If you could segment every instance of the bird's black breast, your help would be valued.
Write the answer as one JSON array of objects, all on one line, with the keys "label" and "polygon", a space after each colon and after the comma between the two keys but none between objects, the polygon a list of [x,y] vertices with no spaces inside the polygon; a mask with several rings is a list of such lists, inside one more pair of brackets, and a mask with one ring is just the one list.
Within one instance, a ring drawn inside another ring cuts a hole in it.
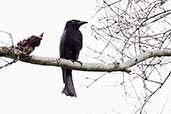
[{"label": "bird's black breast", "polygon": [[61,37],[60,46],[60,57],[63,58],[67,59],[76,60],[78,59],[79,53],[82,47],[82,35],[80,31],[78,30],[67,30],[65,29]]}]

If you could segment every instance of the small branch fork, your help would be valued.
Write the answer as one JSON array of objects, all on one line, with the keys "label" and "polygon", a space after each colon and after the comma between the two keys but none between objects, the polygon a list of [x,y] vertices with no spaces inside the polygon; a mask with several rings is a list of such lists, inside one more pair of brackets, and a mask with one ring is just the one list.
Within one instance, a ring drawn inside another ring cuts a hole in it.
[{"label": "small branch fork", "polygon": [[16,59],[18,58],[20,61],[29,63],[34,64],[51,66],[55,66],[62,67],[75,70],[90,71],[108,72],[116,71],[120,71],[127,72],[127,73],[131,72],[130,67],[131,67],[141,62],[153,57],[170,56],[171,56],[171,50],[158,50],[148,51],[140,55],[134,57],[124,62],[120,63],[111,63],[107,64],[101,63],[82,63],[59,58],[53,58],[36,56],[32,55],[32,56],[27,55],[23,53],[17,49],[12,47],[0,47],[0,57],[5,57],[9,58]]},{"label": "small branch fork", "polygon": [[3,33],[8,34],[11,40],[12,46],[13,47],[14,47],[14,43],[13,38],[11,33],[1,30],[0,32]]}]

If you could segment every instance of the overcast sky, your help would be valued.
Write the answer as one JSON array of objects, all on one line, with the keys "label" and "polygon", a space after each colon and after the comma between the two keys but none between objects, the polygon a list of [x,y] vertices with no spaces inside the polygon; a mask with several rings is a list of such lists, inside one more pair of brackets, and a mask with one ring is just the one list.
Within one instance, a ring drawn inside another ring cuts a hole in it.
[{"label": "overcast sky", "polygon": [[[76,91],[78,97],[76,98],[67,97],[61,93],[63,86],[61,70],[59,67],[55,67],[34,65],[26,63],[19,62],[8,67],[4,68],[0,70],[0,114],[70,114],[114,114],[113,110],[119,111],[123,113],[131,113],[132,110],[129,110],[129,105],[125,103],[124,92],[122,86],[114,87],[106,87],[103,82],[113,83],[115,79],[111,77],[114,76],[118,79],[121,77],[117,77],[119,73],[117,72],[105,77],[101,80],[97,82],[89,88],[83,87],[92,81],[84,79],[81,75],[86,75],[94,77],[99,76],[104,73],[88,72],[84,72],[75,71],[73,72]],[[98,47],[97,42],[90,34],[90,27],[93,22],[92,17],[95,11],[94,10],[93,0],[0,0],[0,30],[4,30],[11,33],[15,44],[21,40],[26,38],[32,35],[38,35],[44,31],[44,36],[41,45],[31,54],[36,55],[50,57],[59,57],[59,45],[60,37],[63,31],[66,21],[73,19],[77,19],[90,22],[89,24],[82,26],[81,30],[83,34],[84,42],[84,47],[94,45]],[[80,60],[84,62],[89,62],[83,53],[81,51]],[[8,39],[8,35],[0,33],[0,38],[4,41]],[[161,103],[164,103],[166,99],[170,96],[170,93],[166,93],[168,94],[165,99],[161,100]],[[10,41],[6,41],[9,45],[10,45]],[[158,108],[162,108],[160,104]],[[166,102],[171,102],[170,99]]]},{"label": "overcast sky", "polygon": [[[65,114],[71,113],[84,114],[99,113],[97,112],[105,113],[108,107],[111,111],[110,107],[110,99],[106,100],[104,95],[105,91],[102,91],[99,87],[95,92],[93,88],[88,89],[80,85],[86,84],[85,79],[80,77],[81,72],[73,73],[77,77],[74,77],[75,82],[75,86],[78,98],[73,98],[67,97],[61,93],[63,86],[62,77],[60,68],[35,65],[19,62],[6,68],[0,70],[0,114],[9,114],[13,113],[22,114],[56,114],[60,113]],[[44,31],[44,36],[41,45],[31,54],[36,55],[50,57],[59,57],[58,51],[59,47],[59,43],[60,37],[63,31],[66,21],[73,19],[77,19],[90,22],[86,25],[80,28],[83,33],[84,43],[94,39],[87,35],[90,31],[89,27],[91,24],[92,19],[91,19],[94,12],[93,7],[93,0],[71,0],[73,1],[65,0],[4,0],[0,0],[0,30],[4,30],[11,33],[15,44],[21,40],[26,38],[32,35],[38,35]],[[1,33],[1,40],[11,45],[8,35]],[[89,75],[97,75],[97,73],[86,73]],[[79,82],[78,80],[82,80],[84,83]],[[105,93],[111,95],[113,94]],[[84,59],[80,57],[80,59]]]}]

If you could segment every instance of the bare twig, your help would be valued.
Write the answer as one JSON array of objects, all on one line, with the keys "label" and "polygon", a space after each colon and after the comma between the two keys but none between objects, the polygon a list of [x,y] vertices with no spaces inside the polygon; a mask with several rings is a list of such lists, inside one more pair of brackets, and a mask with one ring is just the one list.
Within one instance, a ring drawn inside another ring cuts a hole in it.
[{"label": "bare twig", "polygon": [[12,34],[8,32],[1,30],[0,32],[4,33],[9,35],[11,40],[12,46],[13,48],[14,46],[14,44]]}]

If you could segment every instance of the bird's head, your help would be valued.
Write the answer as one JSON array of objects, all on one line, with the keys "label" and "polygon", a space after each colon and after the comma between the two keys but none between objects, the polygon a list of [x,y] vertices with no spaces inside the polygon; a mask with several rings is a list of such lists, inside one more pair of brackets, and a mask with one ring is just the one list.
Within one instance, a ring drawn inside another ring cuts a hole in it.
[{"label": "bird's head", "polygon": [[70,28],[76,30],[78,30],[81,25],[88,23],[89,22],[77,20],[73,19],[74,20],[67,21],[65,28],[65,29]]}]

